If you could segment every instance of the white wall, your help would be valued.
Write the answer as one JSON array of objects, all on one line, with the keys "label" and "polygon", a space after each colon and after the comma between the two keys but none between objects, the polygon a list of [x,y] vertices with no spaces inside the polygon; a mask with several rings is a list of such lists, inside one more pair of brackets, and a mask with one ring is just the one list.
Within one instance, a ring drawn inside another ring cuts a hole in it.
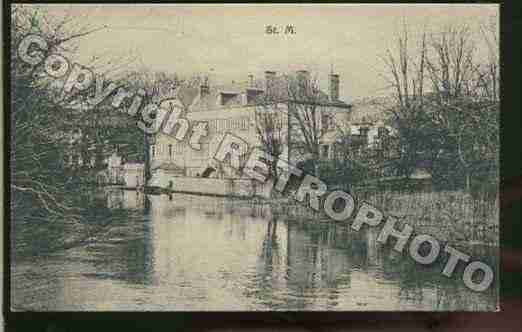
[{"label": "white wall", "polygon": [[140,187],[144,185],[144,167],[143,165],[135,166],[124,165],[123,172],[123,177],[124,185],[129,188],[135,188]]}]

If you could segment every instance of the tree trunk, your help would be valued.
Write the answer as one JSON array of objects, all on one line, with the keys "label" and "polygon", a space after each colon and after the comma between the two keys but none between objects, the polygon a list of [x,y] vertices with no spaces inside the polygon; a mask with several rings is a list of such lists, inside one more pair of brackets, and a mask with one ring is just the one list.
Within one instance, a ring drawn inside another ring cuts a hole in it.
[{"label": "tree trunk", "polygon": [[320,173],[319,164],[318,158],[316,158],[314,162],[314,176],[318,178],[320,177]]}]

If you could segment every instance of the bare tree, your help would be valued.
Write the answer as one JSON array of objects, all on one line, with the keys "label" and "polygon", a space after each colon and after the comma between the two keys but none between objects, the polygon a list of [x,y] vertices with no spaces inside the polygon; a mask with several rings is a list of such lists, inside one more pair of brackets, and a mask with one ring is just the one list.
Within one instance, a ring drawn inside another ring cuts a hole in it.
[{"label": "bare tree", "polygon": [[266,99],[256,105],[255,114],[255,120],[256,132],[260,141],[263,150],[274,158],[272,161],[267,161],[270,165],[270,177],[274,178],[278,178],[278,172],[277,163],[281,155],[284,151],[284,147],[287,143],[287,131],[284,130],[285,119],[286,115],[281,110],[277,108],[277,102],[272,100],[271,101],[268,95]]},{"label": "bare tree", "polygon": [[488,50],[488,57],[485,62],[480,60],[476,55],[477,43],[468,27],[464,26],[459,28],[451,27],[445,30],[432,40],[431,46],[434,52],[429,62],[430,79],[437,97],[434,109],[435,122],[444,138],[443,149],[457,156],[459,167],[464,173],[466,189],[470,189],[472,175],[484,168],[484,160],[490,161],[494,159],[495,149],[498,153],[498,126],[498,72],[498,57],[495,57],[495,49],[486,38],[482,41],[486,43]]},{"label": "bare tree", "polygon": [[500,78],[499,71],[499,41],[498,34],[499,36],[498,23],[498,16],[494,16],[489,19],[489,21],[481,24],[480,29],[481,35],[487,48],[487,55],[488,53],[487,63],[481,67],[477,75],[480,82],[480,86],[486,98],[495,102],[499,101]]},{"label": "bare tree", "polygon": [[[262,148],[277,158],[284,152],[284,147],[287,146],[289,150],[306,160],[313,162],[315,175],[319,175],[320,144],[320,140],[324,133],[321,124],[321,117],[324,113],[323,107],[328,99],[319,89],[317,79],[310,79],[307,72],[295,75],[285,75],[274,80],[273,85],[262,95],[256,100],[256,131],[261,141]],[[277,174],[276,161],[272,168],[272,173]]]},{"label": "bare tree", "polygon": [[424,108],[425,98],[426,93],[425,89],[428,61],[428,49],[426,32],[423,32],[416,46],[412,47],[407,27],[404,23],[403,30],[396,40],[397,50],[388,49],[382,59],[386,67],[387,73],[384,78],[394,91],[395,103],[388,108],[399,135],[397,167],[400,173],[404,175],[411,175],[419,159],[428,157],[433,160],[434,156],[430,153],[438,150],[432,145],[437,142],[431,141],[433,129]]},{"label": "bare tree", "polygon": [[71,186],[70,179],[64,176],[63,163],[63,156],[68,146],[69,140],[67,130],[72,121],[71,114],[67,112],[50,97],[48,87],[38,74],[43,69],[41,64],[29,68],[18,56],[17,45],[27,33],[37,33],[45,38],[49,46],[48,52],[73,50],[75,41],[87,35],[103,29],[103,27],[94,27],[80,23],[71,14],[54,18],[47,14],[44,7],[28,5],[13,5],[11,13],[12,26],[11,35],[11,92],[11,139],[12,149],[10,149],[11,181],[11,209],[19,216],[25,215],[33,218],[45,211],[50,219],[79,220],[78,208],[71,202],[75,199],[66,193]]},{"label": "bare tree", "polygon": [[325,111],[323,107],[325,100],[319,88],[317,77],[311,79],[306,75],[298,75],[294,76],[288,75],[285,78],[285,85],[287,96],[287,104],[289,115],[289,127],[291,139],[291,149],[296,148],[303,151],[311,156],[314,167],[315,176],[319,177],[320,141],[323,134],[321,123],[321,117]]},{"label": "bare tree", "polygon": [[428,60],[429,78],[432,84],[432,89],[443,102],[449,100],[466,96],[472,96],[478,87],[473,85],[473,76],[478,66],[475,57],[476,45],[470,30],[467,26],[458,27],[450,26],[439,33],[432,36],[430,46],[432,53]]},{"label": "bare tree", "polygon": [[[406,26],[398,39],[398,56],[388,49],[385,61],[389,73],[388,80],[395,89],[397,100],[396,104],[390,108],[399,131],[399,146],[402,157],[402,165],[408,174],[420,159],[430,160],[435,171],[446,177],[452,173],[465,178],[466,188],[470,189],[471,176],[479,170],[492,167],[484,164],[484,160],[488,159],[487,163],[496,159],[495,154],[498,149],[498,77],[498,47],[493,46],[496,40],[495,27],[482,28],[482,36],[491,34],[490,39],[485,38],[489,56],[486,62],[476,56],[477,45],[479,41],[468,26],[450,26],[436,34],[432,34],[428,41],[425,32],[419,40],[419,50],[411,52],[408,46],[408,33]],[[443,163],[453,163],[458,168],[452,170],[450,165],[443,166]],[[429,89],[424,88],[429,81]],[[489,158],[483,158],[485,152]]]},{"label": "bare tree", "polygon": [[[387,75],[382,75],[389,85],[393,88],[399,108],[396,112],[414,112],[419,104],[422,104],[422,100],[425,92],[424,88],[427,68],[427,50],[426,34],[424,31],[416,50],[411,48],[407,26],[403,24],[403,31],[397,38],[397,50],[395,51],[389,48],[386,51],[386,55],[381,58],[386,65]],[[418,61],[413,57],[418,57]]]}]

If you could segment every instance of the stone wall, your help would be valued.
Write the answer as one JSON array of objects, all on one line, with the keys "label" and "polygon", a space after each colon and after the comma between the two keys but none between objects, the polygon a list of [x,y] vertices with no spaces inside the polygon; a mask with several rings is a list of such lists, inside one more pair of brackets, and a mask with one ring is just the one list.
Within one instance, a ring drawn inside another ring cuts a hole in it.
[{"label": "stone wall", "polygon": [[204,178],[176,177],[171,177],[172,187],[167,188],[175,192],[180,192],[209,195],[248,197],[259,196],[268,198],[270,186],[268,185],[264,185],[252,180],[242,179],[226,179]]}]

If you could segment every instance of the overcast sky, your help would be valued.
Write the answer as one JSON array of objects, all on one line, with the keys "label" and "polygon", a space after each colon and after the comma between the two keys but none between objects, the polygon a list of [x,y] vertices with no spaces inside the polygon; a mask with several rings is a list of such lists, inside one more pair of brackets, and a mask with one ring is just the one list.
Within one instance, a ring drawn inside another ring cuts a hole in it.
[{"label": "overcast sky", "polygon": [[[101,26],[106,24],[108,28],[83,38],[78,49],[79,60],[86,61],[96,55],[107,56],[131,54],[136,55],[140,65],[153,70],[162,70],[187,75],[211,72],[211,83],[246,80],[249,73],[261,78],[265,70],[285,71],[303,69],[316,73],[325,87],[331,65],[341,79],[341,98],[347,101],[367,96],[381,95],[386,93],[384,81],[379,75],[384,67],[379,57],[391,44],[404,19],[413,32],[421,32],[424,26],[429,31],[438,31],[446,24],[465,23],[478,30],[478,24],[498,15],[498,5],[297,5],[249,5],[132,5],[52,5],[48,9],[52,15],[61,15],[66,10],[92,25]],[[281,28],[291,24],[295,30],[295,34],[270,35],[265,33],[266,25],[274,25]]]}]

